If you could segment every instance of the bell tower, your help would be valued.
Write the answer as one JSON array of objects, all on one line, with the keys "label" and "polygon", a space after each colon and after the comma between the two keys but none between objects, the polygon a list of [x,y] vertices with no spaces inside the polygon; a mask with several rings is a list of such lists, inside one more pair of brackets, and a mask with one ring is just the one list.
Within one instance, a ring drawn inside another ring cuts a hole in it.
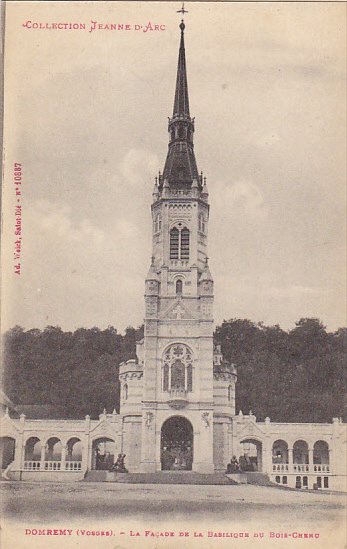
[{"label": "bell tower", "polygon": [[190,115],[184,37],[185,25],[182,19],[180,26],[180,40],[173,113],[168,123],[169,142],[167,155],[163,171],[155,179],[152,206],[152,259],[145,283],[145,329],[142,352],[143,368],[141,470],[150,472],[168,469],[185,469],[202,472],[213,472],[213,281],[208,264],[207,248],[209,207],[206,180],[198,170],[194,152],[193,138],[195,129],[194,120]]}]

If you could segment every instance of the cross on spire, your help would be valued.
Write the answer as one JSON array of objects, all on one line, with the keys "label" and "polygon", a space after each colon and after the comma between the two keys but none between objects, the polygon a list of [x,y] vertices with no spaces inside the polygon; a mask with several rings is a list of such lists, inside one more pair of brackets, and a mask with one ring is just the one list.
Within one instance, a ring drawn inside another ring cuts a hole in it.
[{"label": "cross on spire", "polygon": [[176,11],[178,12],[176,13],[180,13],[184,16],[185,13],[188,13],[187,9],[186,11],[184,7],[184,3],[183,1],[181,9]]}]

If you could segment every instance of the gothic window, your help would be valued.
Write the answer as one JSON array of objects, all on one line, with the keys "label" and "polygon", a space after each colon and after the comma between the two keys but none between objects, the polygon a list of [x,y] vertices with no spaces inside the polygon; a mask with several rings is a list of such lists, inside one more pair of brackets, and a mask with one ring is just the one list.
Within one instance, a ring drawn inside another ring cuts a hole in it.
[{"label": "gothic window", "polygon": [[190,234],[188,228],[179,229],[175,226],[170,232],[170,259],[189,259]]},{"label": "gothic window", "polygon": [[177,295],[181,295],[182,293],[182,288],[183,284],[181,279],[178,279],[176,282],[176,293]]},{"label": "gothic window", "polygon": [[170,259],[179,259],[179,245],[180,233],[178,229],[177,228],[173,228],[170,232]]},{"label": "gothic window", "polygon": [[199,231],[205,233],[205,222],[203,214],[200,214],[199,217]]},{"label": "gothic window", "polygon": [[165,352],[162,373],[162,383],[163,391],[167,392],[171,390],[180,390],[192,392],[193,388],[193,375],[192,354],[187,346],[179,344],[174,344]]},{"label": "gothic window", "polygon": [[181,232],[181,259],[189,259],[189,231],[187,228],[183,228]]},{"label": "gothic window", "polygon": [[168,391],[169,389],[169,365],[168,363],[164,363],[163,370],[163,391]]},{"label": "gothic window", "polygon": [[124,400],[127,400],[128,398],[128,386],[125,382],[123,389],[123,396]]},{"label": "gothic window", "polygon": [[187,366],[187,389],[190,393],[192,390],[192,370],[192,363],[188,363]]},{"label": "gothic window", "polygon": [[171,369],[171,388],[174,389],[185,389],[185,366],[182,362],[181,360],[177,360],[172,364]]}]

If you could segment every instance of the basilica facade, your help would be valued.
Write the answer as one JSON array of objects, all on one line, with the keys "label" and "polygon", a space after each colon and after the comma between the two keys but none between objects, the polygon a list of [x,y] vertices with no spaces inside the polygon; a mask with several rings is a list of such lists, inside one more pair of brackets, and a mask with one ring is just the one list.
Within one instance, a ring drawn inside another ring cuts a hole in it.
[{"label": "basilica facade", "polygon": [[145,280],[145,305],[144,338],[137,345],[137,359],[124,362],[119,367],[120,393],[120,412],[102,413],[97,421],[88,416],[82,420],[32,420],[22,415],[15,420],[7,409],[1,420],[2,475],[9,479],[80,480],[93,471],[105,471],[106,478],[119,453],[126,454],[125,463],[130,473],[158,473],[162,471],[190,471],[203,474],[225,472],[232,457],[243,460],[245,469],[265,475],[276,484],[301,488],[343,489],[346,481],[344,466],[346,459],[346,428],[337,417],[329,424],[294,424],[272,423],[269,417],[259,423],[251,411],[247,416],[235,410],[236,367],[224,360],[219,347],[213,345],[213,316],[214,284],[208,261],[209,196],[206,179],[198,169],[194,151],[194,119],[190,114],[184,40],[185,24],[180,23],[180,42],[173,112],[168,124],[169,144],[163,172],[156,177],[152,197],[152,254],[149,270]]}]

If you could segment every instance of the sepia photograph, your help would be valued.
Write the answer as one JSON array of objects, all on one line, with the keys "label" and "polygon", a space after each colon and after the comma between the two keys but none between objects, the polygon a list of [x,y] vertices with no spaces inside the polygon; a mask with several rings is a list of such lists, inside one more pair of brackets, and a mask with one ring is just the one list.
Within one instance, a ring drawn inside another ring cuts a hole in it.
[{"label": "sepia photograph", "polygon": [[347,347],[346,296],[346,3],[334,2],[15,1],[1,5],[3,64],[3,151],[1,230],[1,308],[0,471],[1,541],[3,549],[15,548],[212,548],[343,549],[346,545],[347,448],[346,369]]}]

